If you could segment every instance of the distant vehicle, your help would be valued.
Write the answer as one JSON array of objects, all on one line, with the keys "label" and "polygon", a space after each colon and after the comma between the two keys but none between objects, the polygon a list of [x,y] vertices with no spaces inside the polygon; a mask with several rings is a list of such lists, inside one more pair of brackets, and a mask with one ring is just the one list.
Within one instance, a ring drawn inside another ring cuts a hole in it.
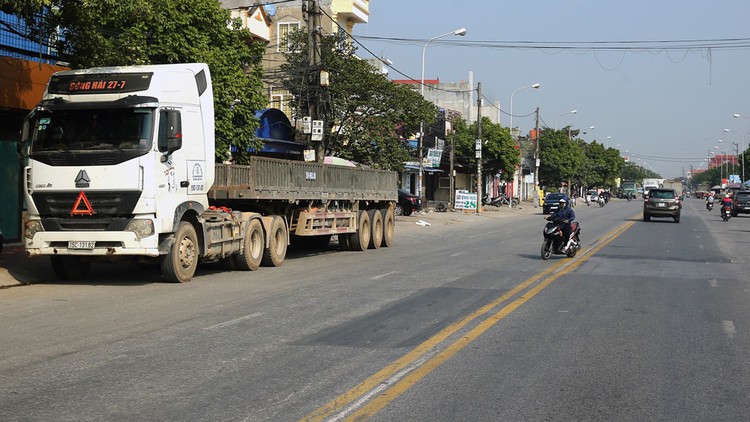
[{"label": "distant vehicle", "polygon": [[750,214],[750,191],[737,191],[734,195],[732,205],[731,216],[736,217],[740,213],[746,214]]},{"label": "distant vehicle", "polygon": [[645,194],[643,214],[643,220],[647,222],[653,217],[660,218],[673,218],[675,223],[679,223],[681,211],[681,202],[677,194],[674,189],[662,188],[652,188]]},{"label": "distant vehicle", "polygon": [[628,195],[635,197],[637,190],[636,180],[622,180],[619,193],[621,198],[627,198]]},{"label": "distant vehicle", "polygon": [[643,181],[643,195],[645,199],[645,197],[650,189],[665,187],[663,185],[665,179],[648,178],[644,178]]},{"label": "distant vehicle", "polygon": [[421,198],[403,189],[398,189],[398,201],[395,208],[395,214],[398,215],[409,216],[416,211],[420,211],[422,207]]},{"label": "distant vehicle", "polygon": [[559,207],[559,203],[560,199],[564,199],[569,202],[570,201],[568,197],[565,193],[555,192],[557,193],[550,193],[545,196],[543,206],[543,214],[549,214],[558,209]]}]

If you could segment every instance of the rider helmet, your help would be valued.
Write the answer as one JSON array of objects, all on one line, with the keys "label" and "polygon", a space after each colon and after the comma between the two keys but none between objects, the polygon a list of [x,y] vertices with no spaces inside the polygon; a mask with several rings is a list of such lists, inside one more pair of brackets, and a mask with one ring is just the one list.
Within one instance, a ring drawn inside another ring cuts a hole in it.
[{"label": "rider helmet", "polygon": [[561,204],[565,204],[567,202],[565,198],[560,198],[558,202]]}]

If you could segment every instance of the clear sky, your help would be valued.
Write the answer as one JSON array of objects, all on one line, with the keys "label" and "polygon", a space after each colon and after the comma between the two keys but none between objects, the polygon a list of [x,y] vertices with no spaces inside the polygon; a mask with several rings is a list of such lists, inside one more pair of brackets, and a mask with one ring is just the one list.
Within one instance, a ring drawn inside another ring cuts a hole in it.
[{"label": "clear sky", "polygon": [[[427,39],[464,27],[468,30],[465,37],[448,36],[431,42],[426,50],[425,78],[449,82],[467,81],[470,70],[474,75],[474,85],[481,81],[483,96],[509,113],[511,93],[518,88],[540,82],[540,89],[522,89],[513,94],[513,115],[530,115],[538,105],[546,127],[570,125],[587,133],[581,138],[618,148],[634,162],[670,178],[681,176],[691,168],[704,168],[708,150],[734,154],[736,142],[744,150],[750,142],[750,118],[733,118],[733,113],[750,116],[750,0],[514,0],[371,0],[369,23],[355,26],[354,36],[383,37],[390,40],[360,40],[372,52],[393,62],[390,78],[420,80],[422,50]],[[526,134],[534,125],[533,117],[513,117],[513,124]],[[528,42],[535,42],[546,48],[518,48]],[[585,49],[593,44],[618,49]],[[509,117],[503,113],[501,123],[508,127]],[[366,58],[370,54],[360,47],[358,54]],[[498,112],[485,104],[483,112]],[[694,49],[675,48],[690,44]],[[746,169],[746,179],[750,178],[750,169]],[[396,39],[422,40],[404,42]],[[575,109],[577,114],[563,114]]]}]

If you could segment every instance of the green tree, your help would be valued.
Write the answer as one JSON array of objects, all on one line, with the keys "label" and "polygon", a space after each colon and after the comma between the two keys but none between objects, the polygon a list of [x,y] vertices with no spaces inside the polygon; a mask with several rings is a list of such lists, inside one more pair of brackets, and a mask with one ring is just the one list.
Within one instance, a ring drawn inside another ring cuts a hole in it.
[{"label": "green tree", "polygon": [[607,148],[602,144],[595,141],[588,144],[580,141],[579,145],[582,147],[585,157],[582,164],[582,168],[579,173],[582,177],[579,179],[582,185],[588,187],[599,187],[612,189],[615,188],[615,179],[619,176],[625,161],[621,157],[618,150],[611,148]]},{"label": "green tree", "polygon": [[557,130],[545,127],[541,129],[540,138],[539,154],[540,162],[539,179],[540,185],[548,188],[559,187],[572,180],[576,180],[580,172],[586,156],[577,141],[568,138],[568,128]]},{"label": "green tree", "polygon": [[323,37],[321,41],[321,67],[329,73],[329,87],[322,87],[314,81],[308,63],[308,39],[305,31],[296,31],[289,36],[290,52],[285,54],[287,62],[280,67],[285,76],[282,82],[284,88],[294,95],[290,106],[298,116],[308,115],[311,99],[321,99],[320,114],[325,123],[323,146],[326,155],[336,155],[379,168],[398,170],[403,169],[403,162],[409,160],[410,151],[401,139],[399,132],[407,135],[419,132],[419,124],[422,120],[428,125],[436,119],[437,109],[432,103],[425,101],[417,91],[406,86],[394,84],[372,66],[355,55],[357,49],[346,38],[345,34],[339,33]]},{"label": "green tree", "polygon": [[[482,170],[483,176],[490,176],[500,173],[501,180],[512,181],[515,170],[520,161],[520,153],[511,137],[509,129],[494,123],[487,117],[482,117]],[[460,120],[454,123],[454,135],[456,152],[455,157],[455,163],[468,169],[476,169],[477,161],[475,152],[477,128],[475,122],[467,126],[464,120]]]},{"label": "green tree", "polygon": [[55,46],[62,60],[69,62],[72,68],[193,62],[207,62],[212,74],[215,105],[216,149],[217,160],[225,160],[232,145],[236,150],[233,157],[241,163],[246,157],[248,148],[258,148],[262,143],[253,137],[257,122],[253,114],[267,103],[262,94],[262,73],[261,60],[265,45],[251,42],[249,30],[241,29],[239,21],[231,19],[229,12],[221,8],[216,0],[46,0],[45,20],[32,20],[35,8],[16,6],[15,11],[26,18],[30,25],[42,25],[41,33],[53,33],[60,27],[60,36]]}]

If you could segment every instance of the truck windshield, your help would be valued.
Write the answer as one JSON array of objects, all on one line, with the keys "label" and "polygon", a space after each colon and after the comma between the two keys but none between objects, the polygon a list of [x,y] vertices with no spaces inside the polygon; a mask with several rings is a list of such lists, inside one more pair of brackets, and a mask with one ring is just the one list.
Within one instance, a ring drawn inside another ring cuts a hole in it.
[{"label": "truck windshield", "polygon": [[119,108],[115,109],[100,109],[62,110],[37,112],[31,123],[31,152],[45,152],[68,151],[82,152],[91,151],[103,152],[108,150],[119,151],[146,151],[150,149],[153,129],[153,109],[137,108]]}]

